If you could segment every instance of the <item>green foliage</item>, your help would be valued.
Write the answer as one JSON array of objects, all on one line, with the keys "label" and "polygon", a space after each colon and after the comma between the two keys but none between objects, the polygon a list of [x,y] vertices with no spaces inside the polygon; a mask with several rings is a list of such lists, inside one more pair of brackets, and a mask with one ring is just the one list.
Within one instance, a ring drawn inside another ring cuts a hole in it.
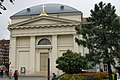
[{"label": "green foliage", "polygon": [[66,74],[62,76],[58,79],[61,80],[86,80],[86,77],[84,76],[82,76],[74,74]]},{"label": "green foliage", "polygon": [[101,58],[102,60],[103,58],[102,62],[103,61],[106,63],[107,62],[111,62],[109,63],[115,65],[114,57],[115,58],[120,58],[120,48],[119,50],[120,46],[120,21],[118,17],[115,13],[116,10],[115,7],[110,4],[111,3],[106,4],[102,2],[98,3],[100,4],[95,4],[94,10],[91,10],[91,17],[87,18],[88,24],[82,24],[82,26],[77,26],[76,28],[77,34],[78,34],[82,35],[83,39],[77,39],[76,37],[76,43],[77,41],[78,45],[83,45],[83,46],[88,48],[89,50],[89,54],[86,55],[88,60],[90,61],[94,61],[96,63],[94,64],[99,63],[101,62]]},{"label": "green foliage", "polygon": [[77,34],[78,34],[82,35],[83,39],[77,39],[76,37],[76,43],[77,41],[78,45],[83,45],[83,46],[88,48],[89,50],[89,54],[86,54],[86,56],[88,60],[88,61],[92,61],[95,63],[93,64],[100,63],[102,60],[102,62],[107,63],[108,67],[109,79],[111,80],[112,78],[112,76],[111,63],[114,67],[115,65],[115,58],[119,59],[120,57],[120,22],[119,18],[115,13],[116,10],[115,7],[110,4],[111,3],[106,4],[102,2],[98,3],[100,4],[95,4],[94,10],[91,10],[91,17],[87,18],[87,24],[82,24],[82,26],[78,27],[76,27]]},{"label": "green foliage", "polygon": [[58,57],[58,59],[56,61],[57,66],[56,67],[66,73],[72,74],[75,73],[79,73],[83,70],[81,69],[86,69],[87,67],[87,63],[86,59],[82,56],[81,56],[80,52],[79,54],[71,51],[72,50],[67,50],[67,52],[63,53],[61,57]]}]

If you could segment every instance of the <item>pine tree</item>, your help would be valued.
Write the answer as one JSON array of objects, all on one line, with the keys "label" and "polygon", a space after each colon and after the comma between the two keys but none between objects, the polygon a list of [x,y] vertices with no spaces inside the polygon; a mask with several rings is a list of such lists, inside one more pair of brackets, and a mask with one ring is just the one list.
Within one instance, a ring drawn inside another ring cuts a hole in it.
[{"label": "pine tree", "polygon": [[82,23],[82,25],[81,26],[77,26],[76,28],[77,34],[82,35],[82,38],[84,39],[77,39],[76,37],[76,43],[77,41],[78,45],[83,45],[83,46],[88,48],[89,50],[89,54],[86,54],[87,59],[90,61],[94,61],[95,64],[100,63],[102,60],[102,62],[107,64],[108,66],[109,80],[111,80],[112,77],[111,72],[112,74],[111,65],[113,65],[114,67],[115,63],[115,58],[120,58],[120,22],[119,17],[115,14],[116,10],[114,6],[111,5],[111,3],[105,4],[107,3],[100,2],[99,4],[95,4],[94,9],[95,10],[91,10],[91,14],[89,18],[87,18],[87,23]]}]

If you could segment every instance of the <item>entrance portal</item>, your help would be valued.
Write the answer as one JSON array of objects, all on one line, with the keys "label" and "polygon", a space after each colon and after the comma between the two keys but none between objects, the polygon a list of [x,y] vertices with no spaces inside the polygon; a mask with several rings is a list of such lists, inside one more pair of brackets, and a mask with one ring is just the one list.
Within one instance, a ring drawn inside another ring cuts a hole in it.
[{"label": "entrance portal", "polygon": [[40,71],[47,71],[48,69],[48,53],[40,53]]}]

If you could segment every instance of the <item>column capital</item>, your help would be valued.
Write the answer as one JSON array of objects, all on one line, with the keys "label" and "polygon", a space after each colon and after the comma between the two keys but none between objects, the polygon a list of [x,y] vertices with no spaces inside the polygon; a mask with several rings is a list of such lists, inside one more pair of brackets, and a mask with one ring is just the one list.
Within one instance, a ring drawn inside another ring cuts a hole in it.
[{"label": "column capital", "polygon": [[73,36],[80,36],[77,34],[73,34]]},{"label": "column capital", "polygon": [[59,36],[57,34],[53,34],[52,36]]},{"label": "column capital", "polygon": [[15,36],[11,36],[11,38],[18,38]]},{"label": "column capital", "polygon": [[30,37],[35,37],[35,35],[30,35]]}]

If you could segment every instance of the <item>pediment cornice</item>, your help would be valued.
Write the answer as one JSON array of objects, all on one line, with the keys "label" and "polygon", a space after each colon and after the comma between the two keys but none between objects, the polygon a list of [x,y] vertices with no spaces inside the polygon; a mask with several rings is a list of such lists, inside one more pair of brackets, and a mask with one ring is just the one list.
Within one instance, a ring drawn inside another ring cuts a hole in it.
[{"label": "pediment cornice", "polygon": [[[24,21],[23,21],[13,24],[9,25],[9,27],[14,26],[25,26],[23,25],[27,24],[37,21],[42,20],[46,20],[59,22],[63,23],[67,24],[66,23],[70,24],[81,23],[79,21],[66,19],[60,18],[49,16],[38,16]],[[48,24],[47,24],[45,25],[50,25]]]},{"label": "pediment cornice", "polygon": [[13,27],[15,26],[11,27],[13,26],[9,27],[9,29],[24,29],[37,28],[44,28],[57,27],[66,27],[79,26],[81,24],[67,24],[59,25],[55,24],[57,25],[40,25],[28,26],[19,26]]}]

